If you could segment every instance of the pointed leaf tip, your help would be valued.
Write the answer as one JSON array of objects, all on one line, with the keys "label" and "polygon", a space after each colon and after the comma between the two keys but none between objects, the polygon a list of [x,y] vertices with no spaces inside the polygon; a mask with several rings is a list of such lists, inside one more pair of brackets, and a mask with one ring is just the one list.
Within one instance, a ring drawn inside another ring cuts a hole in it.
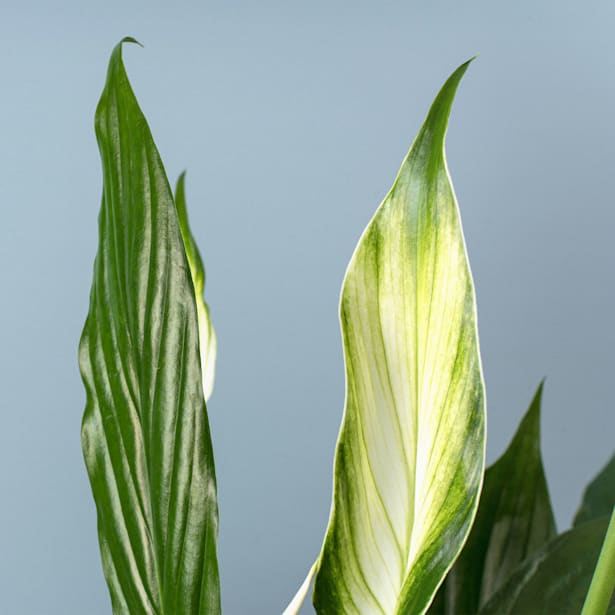
[{"label": "pointed leaf tip", "polygon": [[[462,64],[451,74],[439,91],[430,108],[426,118],[410,150],[417,152],[425,149],[424,153],[428,152],[433,161],[444,161],[444,144],[452,105],[459,85],[467,69],[475,58],[473,57]],[[410,159],[408,155],[404,164]]]},{"label": "pointed leaf tip", "polygon": [[119,64],[123,69],[122,50],[124,44],[135,44],[142,48],[144,47],[138,40],[132,37],[128,36],[121,39],[115,46],[112,51],[108,69],[108,73]]},{"label": "pointed leaf tip", "polygon": [[135,38],[130,36],[126,36],[121,40],[119,44],[120,46],[125,43],[130,43],[135,44],[141,47],[142,49],[145,46],[141,43]]}]

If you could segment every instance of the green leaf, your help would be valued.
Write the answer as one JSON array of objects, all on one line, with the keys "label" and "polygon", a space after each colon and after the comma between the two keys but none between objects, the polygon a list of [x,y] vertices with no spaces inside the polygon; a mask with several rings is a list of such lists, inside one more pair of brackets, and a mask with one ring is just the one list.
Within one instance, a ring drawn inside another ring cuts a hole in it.
[{"label": "green leaf", "polygon": [[575,516],[573,524],[575,526],[600,517],[610,515],[615,507],[615,457],[614,455],[606,465],[587,487],[584,493],[580,507]]},{"label": "green leaf", "polygon": [[564,533],[554,539],[520,565],[505,584],[487,603],[480,611],[480,615],[577,615],[581,612],[610,518],[606,517],[586,523]]},{"label": "green leaf", "polygon": [[97,109],[95,123],[103,170],[103,195],[99,223],[99,247],[95,262],[89,311],[80,343],[79,361],[87,397],[82,429],[83,450],[98,514],[98,532],[104,570],[115,614],[150,615],[218,614],[220,610],[219,585],[216,550],[217,528],[216,486],[211,442],[202,386],[196,304],[194,292],[170,186],[152,136],[129,83],[122,60],[122,42],[111,54],[106,84]]},{"label": "green leaf", "polygon": [[190,229],[185,198],[185,172],[180,175],[176,186],[175,199],[180,229],[188,261],[195,294],[198,319],[201,366],[203,374],[203,385],[205,400],[209,400],[214,386],[217,340],[211,319],[208,304],[204,301],[205,273],[202,259],[196,243]]},{"label": "green leaf", "polygon": [[504,584],[514,569],[529,555],[540,548],[556,535],[556,527],[546,482],[540,451],[540,412],[543,384],[541,383],[528,410],[507,450],[498,461],[486,470],[483,488],[475,521],[464,548],[438,593],[438,598],[430,610],[431,614],[439,613],[450,615],[476,613],[495,591]]},{"label": "green leaf", "polygon": [[444,139],[454,94],[468,62],[455,71],[439,93],[391,189],[362,236],[348,268],[342,288],[340,311],[346,372],[346,405],[335,458],[333,506],[315,580],[314,603],[318,614],[415,614],[424,612],[464,542],[475,514],[484,468],[484,390],[479,356],[473,285],[469,269],[459,215],[444,156]]}]

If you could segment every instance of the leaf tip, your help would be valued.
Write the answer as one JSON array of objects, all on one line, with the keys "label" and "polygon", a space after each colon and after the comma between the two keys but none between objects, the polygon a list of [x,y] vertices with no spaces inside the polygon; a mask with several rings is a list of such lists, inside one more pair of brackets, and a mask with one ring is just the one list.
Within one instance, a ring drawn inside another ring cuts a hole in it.
[{"label": "leaf tip", "polygon": [[442,87],[433,102],[426,119],[421,132],[423,136],[427,136],[429,141],[434,142],[439,142],[443,148],[450,112],[459,84],[467,69],[477,56],[473,56],[454,70]]},{"label": "leaf tip", "polygon": [[461,80],[468,68],[477,58],[479,54],[476,54],[468,59],[455,69],[446,82],[442,89],[442,93],[451,87],[453,88],[453,96]]},{"label": "leaf tip", "polygon": [[538,410],[540,413],[540,409],[542,398],[544,387],[546,380],[546,375],[541,380],[536,390],[532,403],[532,405],[537,404],[538,406]]},{"label": "leaf tip", "polygon": [[118,45],[120,46],[125,43],[130,43],[135,44],[141,47],[142,48],[144,48],[144,45],[139,41],[133,37],[129,36],[125,36],[127,37],[122,38]]},{"label": "leaf tip", "polygon": [[532,430],[536,435],[536,446],[540,446],[539,439],[540,441],[540,428],[542,404],[542,398],[545,380],[544,376],[538,386],[525,416],[522,420],[522,425],[524,424],[531,425]]},{"label": "leaf tip", "polygon": [[183,170],[179,175],[176,182],[175,189],[175,202],[181,221],[182,216],[186,216],[185,191],[185,182],[186,170]]},{"label": "leaf tip", "polygon": [[144,46],[136,39],[134,37],[126,36],[119,41],[115,46],[111,55],[111,64],[115,62],[122,63],[122,49],[124,44],[135,44],[143,48]]},{"label": "leaf tip", "polygon": [[123,65],[122,56],[122,49],[124,44],[135,44],[143,48],[144,46],[136,39],[134,37],[126,36],[119,41],[115,46],[111,54],[110,67],[115,64]]}]

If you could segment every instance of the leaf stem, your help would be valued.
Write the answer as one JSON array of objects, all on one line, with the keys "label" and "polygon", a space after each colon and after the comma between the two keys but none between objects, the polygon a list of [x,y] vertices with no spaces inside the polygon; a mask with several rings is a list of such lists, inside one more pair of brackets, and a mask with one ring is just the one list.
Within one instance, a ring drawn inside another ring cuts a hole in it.
[{"label": "leaf stem", "polygon": [[581,615],[605,615],[607,611],[615,585],[615,508],[614,508],[594,573],[583,608]]}]

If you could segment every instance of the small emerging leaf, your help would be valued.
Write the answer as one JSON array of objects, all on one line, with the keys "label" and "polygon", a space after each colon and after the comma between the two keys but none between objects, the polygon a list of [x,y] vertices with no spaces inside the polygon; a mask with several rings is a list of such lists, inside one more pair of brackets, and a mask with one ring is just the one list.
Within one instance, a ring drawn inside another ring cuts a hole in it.
[{"label": "small emerging leaf", "polygon": [[180,175],[177,183],[175,197],[175,202],[177,210],[180,229],[190,269],[191,276],[195,292],[195,296],[198,319],[201,366],[203,377],[203,385],[205,400],[209,400],[214,386],[217,340],[210,316],[209,307],[204,300],[205,272],[202,259],[196,243],[190,229],[185,198],[185,172]]},{"label": "small emerging leaf", "polygon": [[426,610],[438,586],[460,550],[473,520],[484,467],[484,395],[477,336],[474,294],[457,207],[444,156],[444,137],[455,92],[468,63],[456,70],[439,93],[391,189],[362,236],[348,268],[343,285],[340,310],[346,372],[346,406],[335,459],[333,507],[315,581],[314,602],[318,614],[419,614]]},{"label": "small emerging leaf", "polygon": [[[608,517],[583,524],[558,536],[529,558],[518,567],[506,583],[487,603],[480,611],[478,615],[578,615],[581,611],[587,593],[609,521]],[[612,600],[609,615],[615,604]]]},{"label": "small emerging leaf", "polygon": [[121,42],[112,52],[106,83],[96,113],[96,132],[103,166],[103,195],[99,221],[99,247],[95,262],[89,311],[80,343],[79,362],[87,396],[82,428],[83,451],[98,514],[98,529],[103,565],[115,615],[216,615],[221,613],[216,549],[217,529],[216,487],[212,449],[203,393],[195,296],[171,190],[160,157],[125,72]]},{"label": "small emerging leaf", "polygon": [[509,447],[499,460],[486,470],[483,488],[475,521],[464,548],[441,588],[429,612],[433,615],[439,614],[452,615],[477,613],[479,609],[508,578],[513,570],[527,557],[540,548],[556,535],[556,526],[549,496],[540,453],[540,410],[543,384],[541,384]]},{"label": "small emerging leaf", "polygon": [[606,465],[587,487],[584,493],[580,507],[575,516],[573,525],[576,526],[591,520],[605,516],[610,516],[615,506],[615,457],[614,455]]}]

